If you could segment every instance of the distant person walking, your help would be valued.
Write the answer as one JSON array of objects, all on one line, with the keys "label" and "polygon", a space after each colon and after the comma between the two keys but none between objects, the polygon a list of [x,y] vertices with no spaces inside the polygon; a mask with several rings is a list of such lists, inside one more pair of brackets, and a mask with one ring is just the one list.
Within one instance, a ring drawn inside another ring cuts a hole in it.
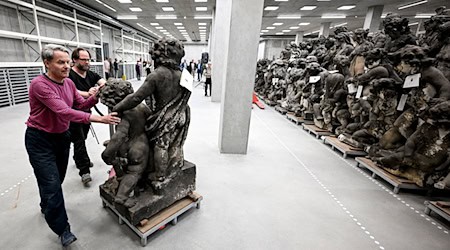
[{"label": "distant person walking", "polygon": [[119,64],[117,59],[116,57],[113,64],[114,70],[114,78],[117,78],[118,76]]},{"label": "distant person walking", "polygon": [[210,97],[211,95],[211,88],[212,84],[211,80],[212,70],[211,62],[208,62],[208,63],[204,72],[204,74],[206,78],[205,87],[204,86],[205,92],[205,96],[208,96],[207,94],[208,88],[209,86],[209,95]]}]

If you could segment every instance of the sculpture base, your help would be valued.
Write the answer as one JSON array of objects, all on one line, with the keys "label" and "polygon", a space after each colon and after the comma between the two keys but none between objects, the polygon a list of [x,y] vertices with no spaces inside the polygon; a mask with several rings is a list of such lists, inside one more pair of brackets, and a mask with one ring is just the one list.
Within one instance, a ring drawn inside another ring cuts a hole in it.
[{"label": "sculpture base", "polygon": [[137,225],[141,220],[149,218],[179,200],[187,196],[195,190],[195,186],[196,168],[194,164],[184,160],[184,166],[178,171],[174,173],[161,182],[152,182],[151,187],[146,188],[144,191],[138,193],[135,198],[137,202],[134,206],[128,207],[114,202],[115,191],[110,188],[114,179],[109,179],[102,185],[100,185],[100,196],[111,204],[114,204],[116,210],[133,225]]}]

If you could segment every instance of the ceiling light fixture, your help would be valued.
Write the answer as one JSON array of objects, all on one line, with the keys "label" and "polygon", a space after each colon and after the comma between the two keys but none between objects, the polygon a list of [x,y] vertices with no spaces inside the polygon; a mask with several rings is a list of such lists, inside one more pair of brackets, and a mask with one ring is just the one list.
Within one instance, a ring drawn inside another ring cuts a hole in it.
[{"label": "ceiling light fixture", "polygon": [[342,19],[347,17],[344,15],[335,15],[329,14],[325,14],[320,17],[323,19]]},{"label": "ceiling light fixture", "polygon": [[421,14],[417,13],[414,17],[414,18],[421,19],[432,18],[430,17],[434,15],[435,14],[427,13],[423,13]]},{"label": "ceiling light fixture", "polygon": [[299,26],[293,26],[288,29],[293,29],[291,30],[295,29],[299,29]]},{"label": "ceiling light fixture", "polygon": [[119,15],[118,14],[117,19],[122,20],[131,20],[138,19],[136,15]]},{"label": "ceiling light fixture", "polygon": [[278,14],[277,19],[301,19],[301,16],[299,15],[279,15]]},{"label": "ceiling light fixture", "polygon": [[291,30],[283,30],[281,31],[286,33],[287,32],[291,32]]},{"label": "ceiling light fixture", "polygon": [[169,6],[170,7],[162,7],[162,10],[167,12],[174,11],[174,8]]},{"label": "ceiling light fixture", "polygon": [[273,23],[274,26],[279,26],[283,25],[283,23]]},{"label": "ceiling light fixture", "polygon": [[159,26],[158,27],[154,27],[159,30],[163,29],[163,27]]},{"label": "ceiling light fixture", "polygon": [[195,0],[195,2],[207,2],[207,0]]},{"label": "ceiling light fixture", "polygon": [[274,34],[278,35],[283,35],[285,33],[281,32],[278,32]]},{"label": "ceiling light fixture", "polygon": [[311,5],[308,5],[301,7],[300,10],[313,10],[318,7],[316,6]]},{"label": "ceiling light fixture", "polygon": [[150,25],[155,26],[159,26],[159,23],[150,23]]},{"label": "ceiling light fixture", "polygon": [[275,2],[286,2],[290,0],[288,0],[275,0]]},{"label": "ceiling light fixture", "polygon": [[175,15],[157,15],[156,14],[155,19],[177,19],[177,16]]},{"label": "ceiling light fixture", "polygon": [[277,27],[268,26],[270,27],[266,27],[266,29],[275,29]]},{"label": "ceiling light fixture", "polygon": [[344,5],[339,7],[338,6],[337,10],[348,10],[352,9],[356,7],[355,5]]},{"label": "ceiling light fixture", "polygon": [[422,4],[426,3],[429,1],[427,0],[422,0],[424,1],[420,1],[411,3],[398,7],[398,10],[400,10],[408,8]]},{"label": "ceiling light fixture", "polygon": [[133,12],[140,12],[143,10],[141,8],[137,7],[130,7],[129,9]]},{"label": "ceiling light fixture", "polygon": [[212,16],[194,16],[194,19],[212,19]]},{"label": "ceiling light fixture", "polygon": [[347,25],[349,23],[346,22],[344,23],[338,24],[331,27],[331,28],[335,28]]},{"label": "ceiling light fixture", "polygon": [[411,26],[418,25],[418,22],[416,22],[408,24],[408,26]]},{"label": "ceiling light fixture", "polygon": [[119,3],[132,3],[132,1],[130,0],[118,0]]},{"label": "ceiling light fixture", "polygon": [[207,7],[196,7],[196,11],[207,11]]},{"label": "ceiling light fixture", "polygon": [[262,30],[260,31],[264,33],[269,32],[269,30]]},{"label": "ceiling light fixture", "polygon": [[298,24],[301,26],[306,26],[311,24],[308,22],[302,22]]},{"label": "ceiling light fixture", "polygon": [[174,23],[175,26],[182,26],[184,24],[180,23]]},{"label": "ceiling light fixture", "polygon": [[167,3],[170,1],[168,0],[156,0],[156,2],[161,3]]},{"label": "ceiling light fixture", "polygon": [[113,12],[117,12],[115,9],[108,5],[99,0],[96,0],[96,1],[104,6],[109,9],[113,11]]},{"label": "ceiling light fixture", "polygon": [[280,7],[276,6],[267,6],[263,9],[267,11],[269,11],[276,10]]},{"label": "ceiling light fixture", "polygon": [[203,26],[208,24],[207,23],[198,23],[199,26]]}]

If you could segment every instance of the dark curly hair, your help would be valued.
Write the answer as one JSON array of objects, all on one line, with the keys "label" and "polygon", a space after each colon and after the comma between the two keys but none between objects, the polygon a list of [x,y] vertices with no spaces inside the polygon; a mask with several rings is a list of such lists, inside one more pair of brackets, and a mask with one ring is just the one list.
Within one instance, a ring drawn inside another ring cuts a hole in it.
[{"label": "dark curly hair", "polygon": [[173,38],[169,38],[163,37],[154,44],[153,48],[150,53],[154,62],[155,67],[164,66],[173,69],[179,70],[179,66],[181,62],[181,59],[185,56],[184,45],[178,40]]},{"label": "dark curly hair", "polygon": [[116,79],[110,78],[105,84],[103,88],[101,90],[99,94],[102,103],[111,109],[128,95],[133,93],[134,91],[132,86],[130,82],[118,79]]}]

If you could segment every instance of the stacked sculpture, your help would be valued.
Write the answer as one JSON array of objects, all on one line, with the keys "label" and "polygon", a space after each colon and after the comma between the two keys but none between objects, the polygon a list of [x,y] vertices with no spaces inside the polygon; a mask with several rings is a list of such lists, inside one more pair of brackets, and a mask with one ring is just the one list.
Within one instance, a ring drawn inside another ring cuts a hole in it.
[{"label": "stacked sculpture", "polygon": [[[420,186],[433,186],[439,188],[450,188],[450,65],[450,12],[444,7],[436,9],[436,15],[425,22],[426,35],[418,39],[410,32],[407,19],[391,12],[383,21],[384,30],[368,36],[367,30],[360,29],[350,32],[344,27],[337,28],[332,36],[326,38],[322,37],[286,47],[280,58],[271,63],[265,75],[265,85],[260,82],[254,90],[271,102],[306,120],[313,119],[316,126],[336,134],[341,141],[354,147],[363,149],[368,153],[370,158],[390,173],[410,179]],[[295,58],[287,57],[295,54]]]},{"label": "stacked sculpture", "polygon": [[[142,86],[134,93],[130,83],[125,81],[112,79],[108,81],[100,94],[101,101],[112,110],[120,113],[122,122],[116,127],[116,131],[108,142],[102,156],[105,163],[112,165],[116,175],[100,186],[100,193],[103,198],[115,206],[117,211],[135,225],[144,219],[148,218],[179,200],[187,196],[195,190],[195,182],[196,170],[195,165],[184,160],[183,151],[183,145],[186,138],[190,120],[190,110],[187,102],[190,96],[190,91],[180,85],[181,72],[178,67],[184,54],[184,47],[178,40],[164,38],[156,42],[151,53],[156,69],[145,80]],[[146,104],[141,103],[146,99]]]}]

